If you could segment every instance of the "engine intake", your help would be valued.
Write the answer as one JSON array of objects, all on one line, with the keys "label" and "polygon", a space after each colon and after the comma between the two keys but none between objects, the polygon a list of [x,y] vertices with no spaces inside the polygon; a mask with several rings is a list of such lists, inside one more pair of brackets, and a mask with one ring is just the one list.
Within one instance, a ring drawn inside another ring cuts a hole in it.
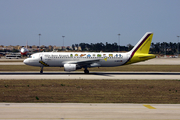
[{"label": "engine intake", "polygon": [[64,64],[64,71],[74,71],[78,69],[82,69],[81,68],[79,65],[75,64]]}]

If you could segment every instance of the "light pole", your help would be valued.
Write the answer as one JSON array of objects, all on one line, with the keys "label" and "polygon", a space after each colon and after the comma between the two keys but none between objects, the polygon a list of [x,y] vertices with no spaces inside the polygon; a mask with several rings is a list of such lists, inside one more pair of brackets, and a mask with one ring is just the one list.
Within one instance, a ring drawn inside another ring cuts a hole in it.
[{"label": "light pole", "polygon": [[39,35],[39,51],[40,49],[40,38],[41,34],[37,34]]},{"label": "light pole", "polygon": [[166,59],[166,42],[164,42],[164,56]]},{"label": "light pole", "polygon": [[64,49],[64,37],[66,36],[62,36],[63,38],[63,51]]},{"label": "light pole", "polygon": [[177,46],[177,54],[179,58],[179,38],[180,36],[176,36],[178,37]]},{"label": "light pole", "polygon": [[118,34],[118,53],[120,50],[120,34]]}]

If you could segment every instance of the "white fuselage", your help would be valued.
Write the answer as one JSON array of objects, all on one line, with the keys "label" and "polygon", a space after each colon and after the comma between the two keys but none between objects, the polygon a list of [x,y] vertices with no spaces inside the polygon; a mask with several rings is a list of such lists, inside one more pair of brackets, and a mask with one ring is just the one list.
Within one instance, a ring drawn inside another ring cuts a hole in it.
[{"label": "white fuselage", "polygon": [[[73,61],[84,62],[93,61],[97,61],[90,64],[86,67],[109,67],[118,66],[122,65],[126,63],[130,56],[130,54],[128,53],[119,53],[101,52],[79,52],[75,53],[67,52],[42,52],[40,53],[36,53],[30,56],[32,57],[29,58],[24,60],[24,63],[27,65],[35,66],[54,67],[64,67],[64,63],[65,64],[73,63]],[[38,61],[43,61],[43,63],[42,63]]]}]

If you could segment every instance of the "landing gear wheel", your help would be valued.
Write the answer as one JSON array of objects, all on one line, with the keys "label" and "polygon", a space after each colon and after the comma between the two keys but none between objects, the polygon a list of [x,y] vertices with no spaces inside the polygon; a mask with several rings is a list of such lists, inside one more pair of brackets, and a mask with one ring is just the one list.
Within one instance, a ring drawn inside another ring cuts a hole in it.
[{"label": "landing gear wheel", "polygon": [[42,66],[40,72],[42,75],[43,71],[43,67]]},{"label": "landing gear wheel", "polygon": [[85,74],[89,74],[89,70],[85,69],[84,72]]}]

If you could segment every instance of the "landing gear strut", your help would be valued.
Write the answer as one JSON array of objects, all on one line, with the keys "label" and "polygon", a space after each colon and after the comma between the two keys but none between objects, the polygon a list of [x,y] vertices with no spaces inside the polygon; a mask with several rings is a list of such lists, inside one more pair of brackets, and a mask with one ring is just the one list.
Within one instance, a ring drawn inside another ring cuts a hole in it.
[{"label": "landing gear strut", "polygon": [[43,71],[43,67],[42,66],[40,72],[42,75]]},{"label": "landing gear strut", "polygon": [[89,71],[86,67],[84,71],[85,74],[89,74]]}]

